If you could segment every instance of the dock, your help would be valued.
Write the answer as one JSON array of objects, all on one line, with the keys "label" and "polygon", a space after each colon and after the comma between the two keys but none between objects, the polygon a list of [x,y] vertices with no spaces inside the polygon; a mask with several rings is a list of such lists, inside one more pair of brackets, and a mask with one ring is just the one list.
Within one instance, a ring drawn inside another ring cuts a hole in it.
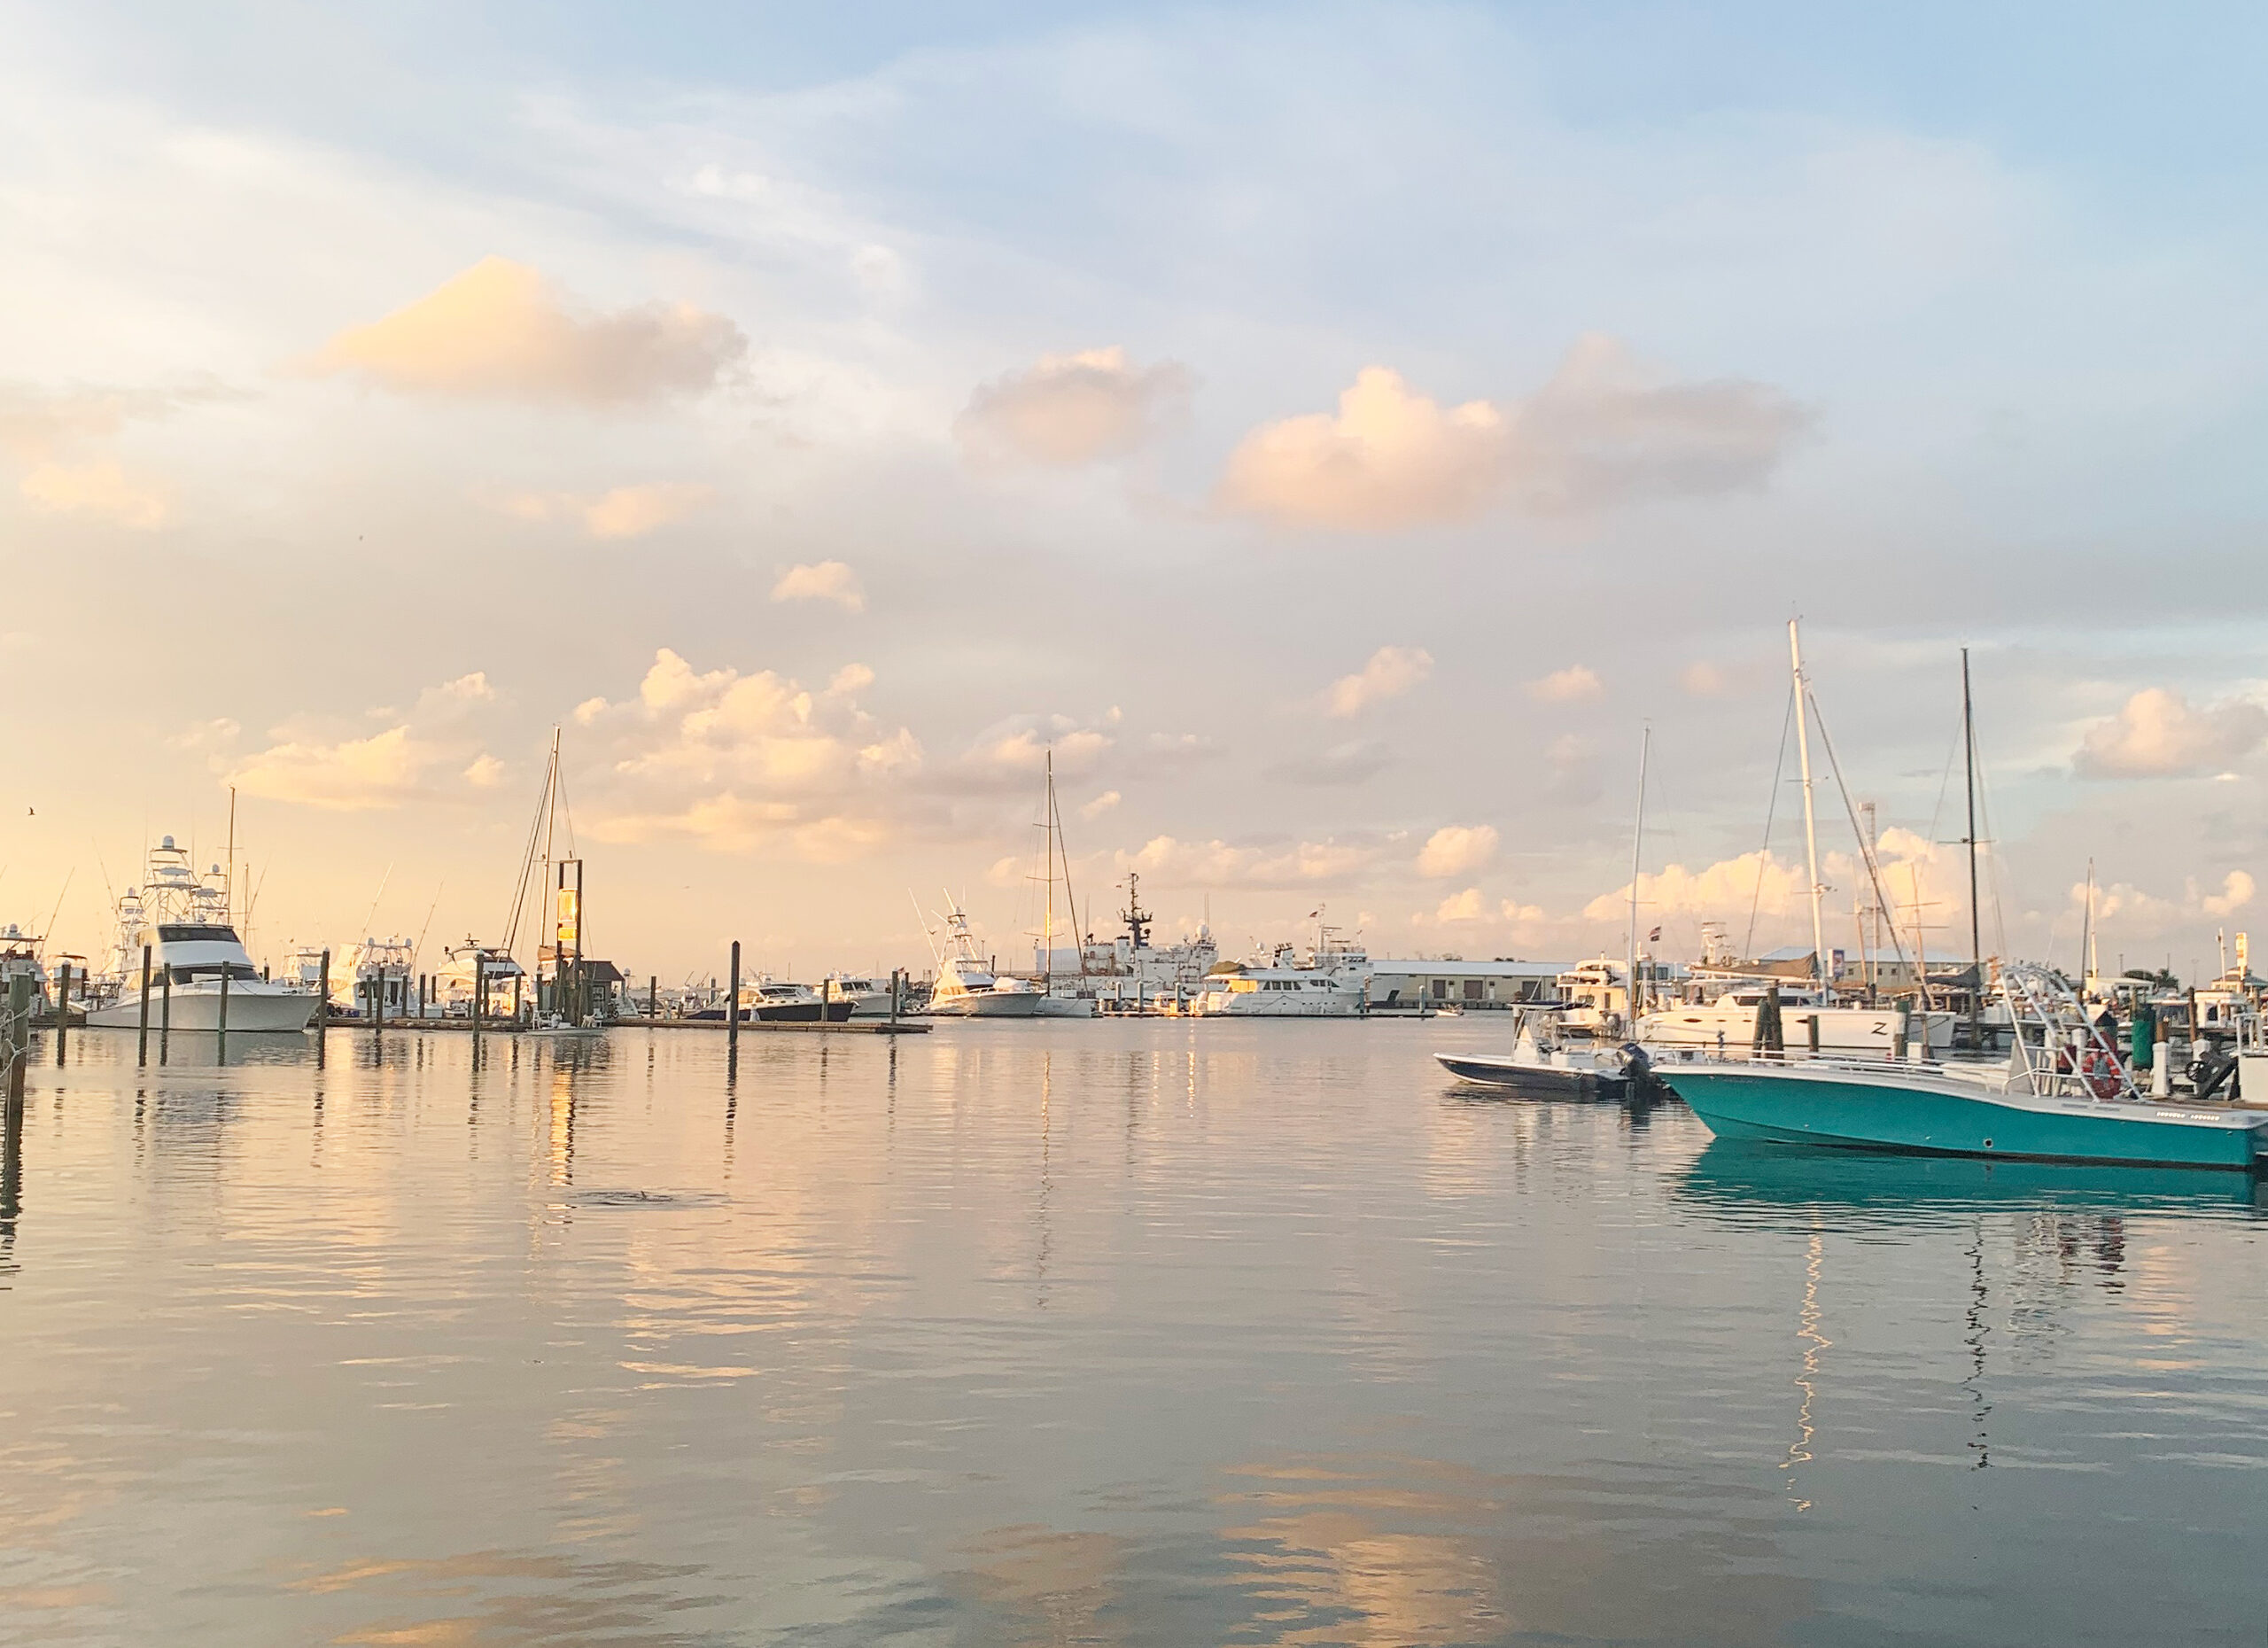
[{"label": "dock", "polygon": [[[929,1023],[907,1020],[856,1020],[833,1023],[812,1021],[766,1021],[742,1019],[738,1028],[742,1035],[762,1033],[814,1033],[890,1036],[928,1033]],[[727,1027],[723,1020],[702,1020],[631,1018],[600,1028],[725,1032]],[[469,1019],[461,1017],[443,1018],[388,1017],[377,1022],[377,1029],[470,1033],[473,1028]],[[369,1018],[333,1017],[326,1020],[327,1030],[367,1032],[375,1028]],[[524,1028],[484,1018],[480,1029],[484,1035],[509,1035],[521,1033]]]}]

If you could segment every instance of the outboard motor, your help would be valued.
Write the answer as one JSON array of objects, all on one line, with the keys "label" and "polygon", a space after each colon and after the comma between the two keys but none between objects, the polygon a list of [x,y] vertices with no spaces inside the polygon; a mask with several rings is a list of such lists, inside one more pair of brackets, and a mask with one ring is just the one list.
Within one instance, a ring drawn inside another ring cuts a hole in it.
[{"label": "outboard motor", "polygon": [[2219,1048],[2213,1048],[2190,1064],[2188,1072],[2194,1089],[2193,1099],[2199,1100],[2210,1100],[2236,1068],[2236,1060],[2233,1053]]}]

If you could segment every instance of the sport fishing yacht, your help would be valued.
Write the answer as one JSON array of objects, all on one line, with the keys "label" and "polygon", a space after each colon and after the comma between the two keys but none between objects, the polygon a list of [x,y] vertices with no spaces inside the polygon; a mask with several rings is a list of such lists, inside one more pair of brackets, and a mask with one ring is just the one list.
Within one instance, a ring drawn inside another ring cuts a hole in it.
[{"label": "sport fishing yacht", "polygon": [[945,917],[946,948],[938,952],[933,937],[932,944],[939,972],[925,1012],[935,1017],[1030,1018],[1037,1015],[1045,994],[1028,981],[995,976],[978,952],[966,913],[953,903]]},{"label": "sport fishing yacht", "polygon": [[122,985],[112,1001],[89,1009],[86,1022],[90,1027],[135,1028],[143,1021],[141,957],[145,946],[150,953],[148,1021],[151,1026],[187,1031],[294,1032],[305,1030],[316,1007],[315,995],[294,985],[261,979],[229,919],[228,891],[217,865],[202,879],[194,873],[187,853],[167,836],[150,851],[145,882],[122,898],[115,972]]}]

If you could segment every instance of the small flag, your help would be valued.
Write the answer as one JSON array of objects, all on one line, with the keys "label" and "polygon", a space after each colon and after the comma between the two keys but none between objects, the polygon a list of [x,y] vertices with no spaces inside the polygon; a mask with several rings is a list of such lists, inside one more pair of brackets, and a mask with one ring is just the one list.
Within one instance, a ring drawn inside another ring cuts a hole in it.
[{"label": "small flag", "polygon": [[1657,926],[1651,929],[1648,937],[1648,943],[1658,942],[1661,938],[1663,930],[1661,927]]}]

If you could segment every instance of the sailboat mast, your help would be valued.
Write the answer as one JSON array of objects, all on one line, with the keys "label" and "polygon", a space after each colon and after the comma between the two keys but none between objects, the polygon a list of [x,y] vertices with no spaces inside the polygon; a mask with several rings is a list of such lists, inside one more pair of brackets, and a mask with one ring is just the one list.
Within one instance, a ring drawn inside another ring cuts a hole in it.
[{"label": "sailboat mast", "polygon": [[1043,925],[1044,968],[1045,987],[1052,997],[1052,930],[1055,850],[1054,832],[1055,797],[1050,750],[1045,755],[1045,781],[1043,851],[1045,860],[1045,907]]},{"label": "sailboat mast", "polygon": [[1626,1034],[1635,1033],[1640,1006],[1638,972],[1639,871],[1642,853],[1645,790],[1651,742],[1651,726],[1643,727],[1634,832],[1627,958],[1626,985],[1627,1023]]},{"label": "sailboat mast", "polygon": [[1821,881],[1816,841],[1813,782],[1808,745],[1807,687],[1801,661],[1798,619],[1789,620],[1792,679],[1795,696],[1812,921],[1814,937],[1814,974],[1823,991],[1829,987],[1828,957],[1824,943],[1822,902],[1824,888]]},{"label": "sailboat mast", "polygon": [[1984,986],[1981,942],[1981,915],[1978,889],[1977,809],[1977,764],[1969,649],[1961,649],[1962,717],[1967,804],[1966,839],[1972,946],[1972,987],[1969,997],[1970,1043],[1973,1049],[1977,1044],[1981,999]]}]

